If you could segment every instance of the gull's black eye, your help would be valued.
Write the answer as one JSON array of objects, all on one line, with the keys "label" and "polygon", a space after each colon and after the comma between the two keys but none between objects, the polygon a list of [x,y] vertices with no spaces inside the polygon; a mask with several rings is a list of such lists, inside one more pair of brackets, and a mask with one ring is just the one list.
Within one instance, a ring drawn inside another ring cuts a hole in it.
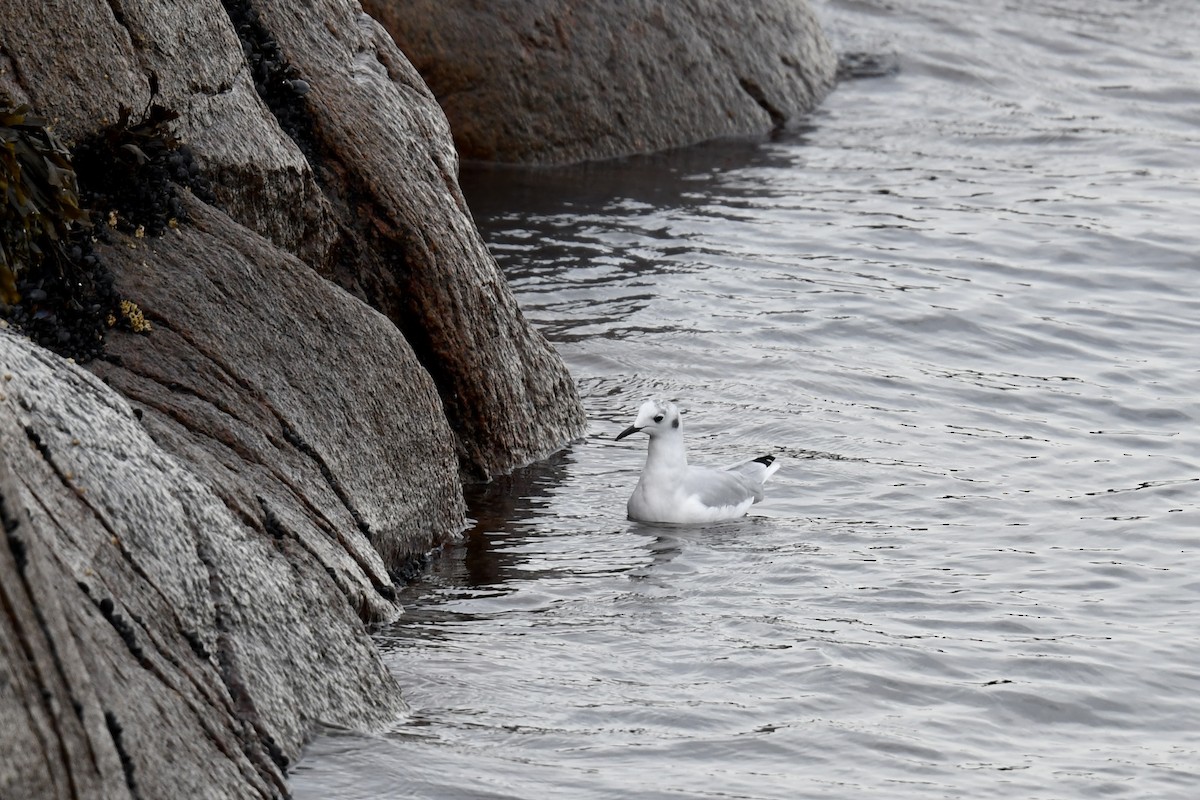
[{"label": "gull's black eye", "polygon": [[653,419],[654,422],[659,423],[663,421],[664,417],[662,414],[658,414],[660,415],[656,415]]}]

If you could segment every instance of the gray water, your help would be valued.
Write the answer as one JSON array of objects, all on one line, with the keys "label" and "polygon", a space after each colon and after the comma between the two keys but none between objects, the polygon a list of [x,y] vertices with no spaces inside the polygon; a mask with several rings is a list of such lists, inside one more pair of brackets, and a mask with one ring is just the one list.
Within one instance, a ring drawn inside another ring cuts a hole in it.
[{"label": "gray water", "polygon": [[[475,492],[476,526],[407,591],[405,619],[379,637],[412,711],[376,737],[330,733],[316,740],[291,775],[296,798],[1194,798],[1200,793],[1200,14],[1191,0],[1127,1],[840,0],[816,5],[837,44],[867,76],[845,81],[803,128],[770,141],[720,143],[662,156],[564,170],[467,172],[463,179],[479,223],[531,320],[551,338],[573,371],[591,418],[590,436],[554,459]],[[612,440],[651,393],[680,401],[693,463],[721,464],[774,452],[784,465],[745,520],[691,529],[631,524],[624,509],[645,455],[643,439]]]}]

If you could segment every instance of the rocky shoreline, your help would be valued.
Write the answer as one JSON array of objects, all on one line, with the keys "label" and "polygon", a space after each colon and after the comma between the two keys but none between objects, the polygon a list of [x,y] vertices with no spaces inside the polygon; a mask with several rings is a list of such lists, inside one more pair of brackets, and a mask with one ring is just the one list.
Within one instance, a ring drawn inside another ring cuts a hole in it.
[{"label": "rocky shoreline", "polygon": [[[442,104],[385,29],[351,0],[212,0],[173,6],[141,0],[112,4],[65,0],[50,20],[37,5],[0,0],[0,94],[45,116],[63,142],[77,143],[112,125],[121,109],[167,108],[212,196],[178,189],[176,217],[166,226],[117,225],[113,209],[92,209],[99,225],[115,220],[94,246],[120,296],[131,300],[148,326],[108,330],[102,356],[82,365],[43,349],[9,326],[0,328],[0,729],[0,797],[284,797],[286,768],[319,723],[365,729],[391,720],[404,708],[397,680],[383,665],[366,628],[399,615],[394,590],[431,550],[465,525],[462,480],[486,480],[549,455],[583,433],[585,419],[570,376],[548,342],[527,323],[474,226],[457,182],[458,154]],[[661,125],[705,138],[778,125],[818,100],[832,82],[833,60],[805,5],[779,3],[756,24],[734,3],[692,3],[691,31],[723,29],[709,44],[728,52],[730,19],[746,29],[741,49],[767,53],[809,87],[803,99],[780,101],[767,77],[735,78],[742,106],[713,102],[749,124],[703,130],[660,109]],[[565,137],[548,162],[612,156],[626,150]],[[568,4],[530,4],[536,24],[574,19]],[[611,37],[612,29],[584,16],[573,22],[572,43],[592,29]],[[651,150],[684,142],[634,132],[627,139]],[[786,59],[755,43],[788,41],[804,39]],[[682,23],[671,5],[651,3],[644,10]],[[440,31],[462,27],[412,11]],[[653,68],[659,82],[676,68],[669,62]],[[597,67],[580,59],[580,85]],[[636,17],[617,17],[627,29],[640,30]],[[691,91],[718,97],[703,81]],[[493,96],[495,115],[512,110]]]}]

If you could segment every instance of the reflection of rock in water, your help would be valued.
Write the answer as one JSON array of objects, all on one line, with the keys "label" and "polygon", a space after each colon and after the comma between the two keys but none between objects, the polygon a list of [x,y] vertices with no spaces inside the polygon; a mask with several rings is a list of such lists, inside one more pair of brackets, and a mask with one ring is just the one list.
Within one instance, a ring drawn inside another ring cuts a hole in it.
[{"label": "reflection of rock in water", "polygon": [[465,532],[463,543],[447,553],[438,571],[449,569],[459,572],[453,565],[461,564],[461,573],[457,576],[464,586],[488,586],[503,583],[512,573],[512,566],[521,561],[521,557],[496,546],[497,542],[526,530],[530,519],[537,516],[537,512],[548,507],[551,494],[565,479],[572,455],[569,449],[560,451],[545,461],[524,467],[486,483],[465,485],[464,493],[474,524]]},{"label": "reflection of rock in water", "polygon": [[[626,206],[630,200],[645,203],[657,209],[694,206],[707,181],[723,181],[729,172],[750,168],[786,168],[798,159],[794,149],[764,147],[761,137],[715,142],[655,154],[632,156],[617,161],[563,166],[551,170],[523,169],[505,165],[464,164],[459,179],[477,223],[487,236],[489,217],[518,213],[551,213],[566,209],[602,209],[614,203]],[[791,142],[802,141],[810,129],[799,123],[771,139]],[[761,194],[762,186],[747,185],[746,194]],[[723,191],[737,193],[738,187],[725,186]]]},{"label": "reflection of rock in water", "polygon": [[838,64],[837,76],[839,81],[886,77],[897,74],[900,70],[899,60],[895,55],[882,53],[854,52],[840,53]]}]

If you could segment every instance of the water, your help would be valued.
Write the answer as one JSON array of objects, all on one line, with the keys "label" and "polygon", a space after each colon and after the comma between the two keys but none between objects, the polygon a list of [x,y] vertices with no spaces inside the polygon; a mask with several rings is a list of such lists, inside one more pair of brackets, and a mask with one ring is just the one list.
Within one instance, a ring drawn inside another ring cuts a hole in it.
[{"label": "water", "polygon": [[[845,82],[804,129],[772,141],[723,143],[663,156],[567,170],[474,172],[464,177],[479,222],[530,318],[550,335],[576,377],[591,418],[591,436],[555,459],[476,493],[477,526],[406,593],[407,616],[379,638],[412,710],[381,736],[327,735],[314,742],[290,778],[296,798],[990,798],[1193,798],[1200,787],[1200,122],[1200,14],[1192,2],[986,2],[838,0],[817,6],[841,50],[869,53],[875,77]],[[660,528],[627,522],[623,508],[644,456],[643,440],[611,441],[652,392],[680,399],[693,462],[721,464],[772,451],[785,463],[748,519],[701,528]]]}]

